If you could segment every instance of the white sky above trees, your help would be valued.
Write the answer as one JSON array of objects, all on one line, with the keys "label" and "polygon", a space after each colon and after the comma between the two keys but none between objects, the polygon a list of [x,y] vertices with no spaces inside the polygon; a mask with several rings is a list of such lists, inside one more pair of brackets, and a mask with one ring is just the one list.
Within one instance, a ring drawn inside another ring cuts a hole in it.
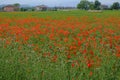
[{"label": "white sky above trees", "polygon": [[[0,5],[5,4],[11,4],[18,3],[23,4],[32,5],[35,6],[33,5],[38,5],[42,4],[50,6],[75,6],[81,1],[79,0],[0,0]],[[111,5],[113,2],[120,2],[120,0],[98,0],[103,4]],[[91,1],[95,1],[93,0],[88,0]]]}]

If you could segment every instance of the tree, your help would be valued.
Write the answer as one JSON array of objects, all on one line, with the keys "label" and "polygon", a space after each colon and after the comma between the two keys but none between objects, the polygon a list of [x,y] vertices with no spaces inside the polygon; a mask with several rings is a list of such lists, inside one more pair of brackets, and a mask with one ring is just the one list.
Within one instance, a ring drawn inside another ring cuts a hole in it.
[{"label": "tree", "polygon": [[118,2],[114,2],[112,6],[111,5],[111,9],[116,9],[116,10],[120,9],[120,3]]},{"label": "tree", "polygon": [[18,3],[16,3],[12,5],[15,5],[13,6],[20,7],[20,4]]},{"label": "tree", "polygon": [[78,9],[83,9],[88,10],[89,8],[89,1],[87,0],[81,0],[79,4],[77,6]]},{"label": "tree", "polygon": [[94,8],[94,2],[89,2],[89,9],[93,10]]},{"label": "tree", "polygon": [[17,8],[14,10],[19,11],[20,5],[19,3],[14,3],[16,4],[12,4]]},{"label": "tree", "polygon": [[97,0],[95,0],[94,5],[94,9],[99,10],[100,10],[101,3]]}]

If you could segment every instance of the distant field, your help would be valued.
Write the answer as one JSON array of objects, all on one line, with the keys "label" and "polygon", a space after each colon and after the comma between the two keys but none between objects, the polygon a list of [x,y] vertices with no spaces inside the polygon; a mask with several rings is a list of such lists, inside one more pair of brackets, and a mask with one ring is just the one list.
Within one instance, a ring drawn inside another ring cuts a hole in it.
[{"label": "distant field", "polygon": [[63,11],[29,12],[0,12],[0,80],[120,80],[120,11],[104,11],[101,13],[92,13],[85,11],[80,11],[77,10],[73,11]]},{"label": "distant field", "polygon": [[18,17],[16,18],[22,17],[20,18],[33,17],[38,17],[36,18],[41,17],[43,17],[44,18],[48,16],[53,17],[51,18],[56,18],[63,17],[61,18],[72,16],[78,17],[85,16],[94,17],[92,16],[103,17],[108,17],[112,16],[119,17],[120,15],[120,11],[119,10],[117,11],[113,11],[115,10],[111,11],[113,10],[104,11],[101,13],[95,14],[97,13],[91,13],[87,11],[82,11],[75,10],[71,11],[50,11],[36,12],[11,12],[13,13],[9,12],[0,12],[0,17],[6,17],[13,18]]}]

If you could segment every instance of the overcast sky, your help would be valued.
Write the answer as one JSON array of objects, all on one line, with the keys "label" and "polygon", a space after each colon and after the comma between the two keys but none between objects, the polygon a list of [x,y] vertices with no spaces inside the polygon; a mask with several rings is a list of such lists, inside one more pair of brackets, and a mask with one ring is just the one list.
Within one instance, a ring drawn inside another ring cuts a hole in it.
[{"label": "overcast sky", "polygon": [[[12,4],[17,3],[31,5],[39,5],[43,4],[49,6],[75,6],[81,1],[79,0],[0,0],[0,5],[3,4]],[[111,5],[113,2],[120,2],[120,0],[98,0],[103,4]],[[95,1],[93,0],[88,0],[91,1]]]}]

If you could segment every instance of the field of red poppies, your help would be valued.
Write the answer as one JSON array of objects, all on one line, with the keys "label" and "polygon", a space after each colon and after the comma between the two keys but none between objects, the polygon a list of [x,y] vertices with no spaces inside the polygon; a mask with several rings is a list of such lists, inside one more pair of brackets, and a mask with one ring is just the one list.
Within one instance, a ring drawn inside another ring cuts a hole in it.
[{"label": "field of red poppies", "polygon": [[0,15],[0,80],[120,80],[120,12],[118,11],[105,11],[101,13],[90,13],[86,11],[70,11],[66,12],[62,11],[57,11],[59,12],[15,12],[9,13],[1,12]]}]

